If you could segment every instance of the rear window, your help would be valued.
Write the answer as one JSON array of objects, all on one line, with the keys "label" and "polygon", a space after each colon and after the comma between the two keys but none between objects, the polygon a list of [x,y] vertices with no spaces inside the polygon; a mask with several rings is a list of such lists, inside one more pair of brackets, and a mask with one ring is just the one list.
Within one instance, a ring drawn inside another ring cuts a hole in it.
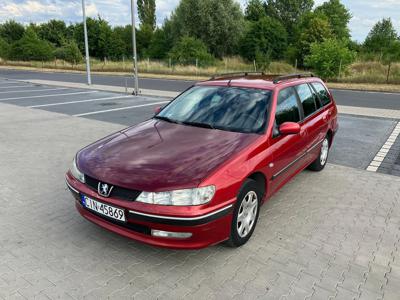
[{"label": "rear window", "polygon": [[304,113],[304,117],[306,117],[310,115],[316,111],[317,109],[315,101],[314,96],[310,88],[307,84],[302,84],[295,87],[301,101]]},{"label": "rear window", "polygon": [[312,85],[315,89],[318,95],[323,106],[324,106],[330,103],[331,102],[328,91],[326,89],[322,84],[317,82],[313,82]]},{"label": "rear window", "polygon": [[275,117],[276,123],[278,126],[286,122],[300,122],[300,114],[296,95],[294,89],[290,87],[280,91],[278,99]]}]

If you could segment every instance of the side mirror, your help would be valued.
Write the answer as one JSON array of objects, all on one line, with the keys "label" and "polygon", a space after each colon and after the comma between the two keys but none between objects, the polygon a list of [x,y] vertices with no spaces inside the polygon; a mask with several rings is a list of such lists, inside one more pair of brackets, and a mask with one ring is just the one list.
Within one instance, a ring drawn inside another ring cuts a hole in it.
[{"label": "side mirror", "polygon": [[289,135],[296,134],[300,133],[300,126],[298,123],[290,122],[285,122],[279,126],[279,131],[281,135]]},{"label": "side mirror", "polygon": [[162,107],[160,106],[154,108],[154,113],[157,114],[162,110]]}]

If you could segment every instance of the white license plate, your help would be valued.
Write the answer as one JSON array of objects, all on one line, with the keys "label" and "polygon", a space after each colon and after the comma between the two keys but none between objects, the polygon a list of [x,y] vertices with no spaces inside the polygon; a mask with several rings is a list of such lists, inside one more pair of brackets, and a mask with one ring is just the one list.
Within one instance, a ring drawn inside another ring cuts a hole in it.
[{"label": "white license plate", "polygon": [[119,208],[114,207],[100,202],[83,195],[82,194],[81,200],[82,198],[82,204],[87,208],[100,214],[116,220],[125,222],[126,220],[124,210]]}]

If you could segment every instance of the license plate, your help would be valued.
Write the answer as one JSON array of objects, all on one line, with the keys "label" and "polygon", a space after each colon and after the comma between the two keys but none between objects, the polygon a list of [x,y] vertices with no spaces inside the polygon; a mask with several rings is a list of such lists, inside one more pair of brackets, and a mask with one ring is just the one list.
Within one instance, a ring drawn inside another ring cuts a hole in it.
[{"label": "license plate", "polygon": [[105,204],[90,198],[86,196],[82,195],[81,197],[83,206],[97,213],[108,217],[116,220],[125,222],[126,220],[124,210],[119,208]]}]

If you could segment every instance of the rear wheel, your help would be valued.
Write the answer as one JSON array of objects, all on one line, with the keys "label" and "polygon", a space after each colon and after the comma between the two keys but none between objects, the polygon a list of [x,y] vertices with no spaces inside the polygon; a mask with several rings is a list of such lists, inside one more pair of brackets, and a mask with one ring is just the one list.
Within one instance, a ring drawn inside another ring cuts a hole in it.
[{"label": "rear wheel", "polygon": [[317,158],[310,164],[308,168],[311,170],[315,171],[319,171],[323,170],[327,162],[328,157],[329,153],[329,136],[327,135],[322,142],[320,152]]},{"label": "rear wheel", "polygon": [[257,182],[251,179],[247,179],[240,191],[234,208],[233,217],[231,225],[231,232],[230,237],[227,244],[233,247],[238,247],[246,243],[250,238],[253,233],[258,219],[261,199],[262,195],[261,190],[258,185]]}]

